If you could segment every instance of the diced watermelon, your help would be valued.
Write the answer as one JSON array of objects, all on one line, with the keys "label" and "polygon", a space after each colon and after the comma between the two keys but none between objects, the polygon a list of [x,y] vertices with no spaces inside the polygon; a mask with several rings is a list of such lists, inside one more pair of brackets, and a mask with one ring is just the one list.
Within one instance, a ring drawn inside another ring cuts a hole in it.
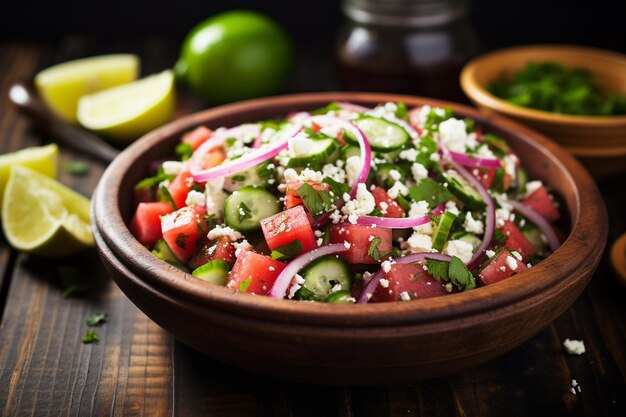
[{"label": "diced watermelon", "polygon": [[162,237],[161,224],[161,216],[172,212],[173,208],[169,203],[161,202],[143,202],[138,204],[137,208],[130,224],[130,230],[140,243],[146,246],[153,246]]},{"label": "diced watermelon", "polygon": [[414,264],[392,264],[391,269],[385,273],[380,283],[374,292],[371,300],[377,302],[398,301],[402,301],[402,293],[406,292],[411,299],[427,298],[444,295],[448,294],[441,282],[437,281],[427,272],[423,269],[421,264],[416,263]]},{"label": "diced watermelon", "polygon": [[[376,206],[383,212],[385,217],[394,218],[400,218],[405,216],[405,212],[399,205],[395,199],[391,198],[388,194],[383,188],[379,187],[375,187],[371,193],[374,197]],[[385,203],[386,207],[385,208],[381,207],[381,203]]]},{"label": "diced watermelon", "polygon": [[202,240],[206,234],[203,228],[205,223],[204,218],[206,211],[204,207],[195,205],[184,207],[174,212],[168,214],[161,217],[161,227],[163,238],[177,258],[184,264],[199,250],[202,244]]},{"label": "diced watermelon", "polygon": [[186,133],[182,138],[182,142],[189,144],[193,150],[195,150],[213,135],[213,131],[204,126],[199,126],[193,130]]},{"label": "diced watermelon", "polygon": [[286,266],[286,264],[250,250],[244,250],[239,255],[229,275],[226,285],[229,288],[238,290],[243,292],[252,293],[259,295],[268,295],[275,281],[278,276]]},{"label": "diced watermelon", "polygon": [[392,229],[350,224],[352,223],[345,223],[333,224],[330,228],[330,243],[342,243],[347,242],[351,247],[347,250],[339,255],[351,264],[375,264],[381,262],[384,258],[377,260],[367,254],[370,246],[375,238],[379,238],[378,250],[381,255],[390,254],[392,249]]},{"label": "diced watermelon", "polygon": [[185,206],[185,201],[193,183],[193,179],[191,174],[189,170],[185,169],[180,172],[171,182],[167,187],[168,190],[175,204],[177,209],[179,209]]},{"label": "diced watermelon", "polygon": [[299,205],[276,214],[268,218],[261,220],[261,226],[266,241],[270,250],[289,244],[298,239],[303,248],[303,253],[316,247],[316,240],[312,229],[303,206]]},{"label": "diced watermelon", "polygon": [[194,269],[213,260],[223,260],[232,266],[235,261],[235,248],[229,238],[224,235],[215,241],[212,241],[204,245],[191,259],[188,264],[189,268]]},{"label": "diced watermelon", "polygon": [[[302,200],[298,197],[296,193],[298,189],[305,182],[301,181],[291,181],[286,184],[285,206],[286,210],[298,205],[302,204]],[[314,189],[319,191],[322,190],[329,191],[329,185],[325,183],[320,184],[309,181],[308,182]]]},{"label": "diced watermelon", "polygon": [[[480,280],[486,285],[489,285],[507,278],[524,271],[528,268],[523,262],[519,260],[507,249],[501,249],[480,272],[479,275]],[[512,265],[515,268],[511,268]]]},{"label": "diced watermelon", "polygon": [[515,224],[507,220],[501,228],[501,230],[507,238],[504,244],[505,247],[516,251],[520,253],[525,260],[534,253],[534,249],[532,245],[529,241],[524,235],[518,228]]},{"label": "diced watermelon", "polygon": [[201,167],[203,169],[208,169],[220,165],[226,158],[226,154],[224,150],[220,147],[215,147],[207,152],[202,158]]},{"label": "diced watermelon", "polygon": [[[474,168],[470,170],[474,176],[487,188],[489,189],[493,188],[499,190],[507,190],[512,184],[512,177],[501,168]],[[498,176],[501,175],[501,179],[494,183]]]},{"label": "diced watermelon", "polygon": [[556,221],[561,216],[556,205],[543,185],[536,190],[522,200],[522,203],[529,207],[544,217],[547,221],[552,222]]}]

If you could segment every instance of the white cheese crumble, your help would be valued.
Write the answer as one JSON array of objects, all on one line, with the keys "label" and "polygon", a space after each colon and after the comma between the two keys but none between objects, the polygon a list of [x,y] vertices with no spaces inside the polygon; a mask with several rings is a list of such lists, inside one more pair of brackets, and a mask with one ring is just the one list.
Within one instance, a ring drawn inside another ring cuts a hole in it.
[{"label": "white cheese crumble", "polygon": [[194,190],[191,190],[187,195],[185,202],[185,205],[189,206],[190,205],[205,206],[206,204],[206,198],[205,194]]},{"label": "white cheese crumble", "polygon": [[410,301],[410,294],[409,296],[408,292],[404,291],[405,292],[401,292],[400,297],[402,301]]},{"label": "white cheese crumble", "polygon": [[349,242],[345,241],[344,242],[344,246],[346,249],[350,249],[351,245]]},{"label": "white cheese crumble", "polygon": [[388,207],[389,207],[388,203],[381,201],[379,204],[380,209],[382,214],[387,214]]},{"label": "white cheese crumble", "polygon": [[400,195],[406,196],[409,192],[409,191],[408,187],[401,182],[397,180],[394,184],[387,192],[390,197],[396,199]]},{"label": "white cheese crumble", "polygon": [[415,181],[415,182],[419,182],[421,179],[429,177],[428,176],[428,171],[423,164],[416,162],[412,164],[411,169],[412,174]]},{"label": "white cheese crumble", "polygon": [[433,251],[432,246],[432,240],[431,236],[416,231],[408,238],[406,242],[403,246],[409,249],[412,253],[419,252],[429,252]]},{"label": "white cheese crumble", "polygon": [[479,220],[475,220],[472,216],[472,213],[468,211],[465,218],[463,226],[466,230],[466,231],[471,232],[477,234],[483,234],[484,232],[484,226],[483,222]]},{"label": "white cheese crumble", "polygon": [[319,230],[315,230],[314,233],[315,237],[317,237],[318,238],[323,236],[323,232]]},{"label": "white cheese crumble", "polygon": [[518,265],[517,261],[514,257],[509,255],[506,259],[506,263],[509,268],[514,271],[517,269]]},{"label": "white cheese crumble", "polygon": [[586,352],[584,344],[585,343],[581,340],[574,340],[566,339],[563,343],[563,345],[568,353],[572,355],[581,355],[585,353]]},{"label": "white cheese crumble", "polygon": [[457,216],[461,213],[460,212],[455,201],[449,201],[445,203],[446,211],[448,211]]},{"label": "white cheese crumble", "polygon": [[[409,210],[408,217],[420,217],[429,213],[429,208],[428,203],[424,200],[417,202],[412,202]],[[413,228],[415,232],[416,231],[424,234],[431,235],[433,232],[432,222],[428,222],[424,224]]]},{"label": "white cheese crumble", "polygon": [[495,155],[493,153],[486,144],[483,144],[476,150],[475,155],[477,157],[487,159],[496,159]]},{"label": "white cheese crumble", "polygon": [[226,194],[223,190],[224,182],[226,178],[222,176],[206,182],[204,193],[206,197],[206,210],[208,215],[214,214],[220,217],[223,212],[224,208],[224,203],[226,199]]},{"label": "white cheese crumble", "polygon": [[361,170],[362,164],[360,156],[350,156],[346,161],[345,171],[349,185],[353,185],[357,180]]},{"label": "white cheese crumble", "polygon": [[323,176],[327,176],[338,182],[343,183],[346,181],[346,172],[341,167],[330,164],[325,164],[322,169]]},{"label": "white cheese crumble", "polygon": [[208,232],[207,237],[210,240],[215,240],[221,237],[228,237],[231,242],[235,242],[243,237],[241,233],[229,227],[223,227],[218,225],[214,228]]},{"label": "white cheese crumble", "polygon": [[492,258],[495,254],[496,253],[492,250],[487,250],[485,253],[488,258]]},{"label": "white cheese crumble", "polygon": [[442,253],[447,254],[451,256],[456,256],[462,260],[466,264],[472,259],[473,253],[473,248],[472,244],[462,240],[449,240],[444,246]]},{"label": "white cheese crumble", "polygon": [[294,156],[306,155],[310,154],[315,145],[315,141],[309,138],[307,134],[303,131],[294,136],[288,140],[289,149]]},{"label": "white cheese crumble", "polygon": [[162,164],[163,173],[167,175],[175,175],[179,174],[182,170],[185,164],[184,162],[176,161],[164,161]]},{"label": "white cheese crumble", "polygon": [[526,192],[525,197],[527,197],[533,193],[543,185],[541,181],[539,180],[534,180],[536,181],[531,181],[526,184]]},{"label": "white cheese crumble", "polygon": [[392,169],[389,171],[389,175],[394,181],[398,181],[401,179],[401,175],[400,172],[394,169]]},{"label": "white cheese crumble", "polygon": [[331,288],[330,293],[335,293],[333,292],[341,291],[342,289],[342,285],[339,283],[337,283]]},{"label": "white cheese crumble", "polygon": [[523,259],[521,255],[518,251],[513,250],[512,252],[511,250],[512,255],[519,261],[523,261],[521,260]]},{"label": "white cheese crumble", "polygon": [[389,280],[382,278],[381,278],[379,282],[382,287],[384,288],[388,288],[389,286]]},{"label": "white cheese crumble", "polygon": [[[241,242],[234,242],[233,245],[236,250],[235,251],[235,256],[238,257],[240,256],[241,252],[245,250],[249,250],[253,248],[251,244],[245,239]],[[269,268],[275,268],[271,266],[270,266]],[[273,270],[275,269],[271,269],[269,270]]]},{"label": "white cheese crumble", "polygon": [[309,168],[305,168],[299,175],[299,179],[305,182],[310,181],[317,183],[321,183],[324,177],[324,175],[322,172],[313,170]]},{"label": "white cheese crumble", "polygon": [[517,164],[518,160],[517,156],[513,155],[514,154],[510,154],[505,156],[502,160],[504,167],[505,171],[511,178],[511,179],[515,181],[516,177]]},{"label": "white cheese crumble", "polygon": [[452,283],[447,283],[444,288],[445,288],[447,292],[451,293],[453,289]]},{"label": "white cheese crumble", "polygon": [[419,153],[417,150],[418,149],[410,148],[401,151],[398,156],[400,159],[404,159],[411,162],[415,161]]},{"label": "white cheese crumble", "polygon": [[466,147],[467,137],[465,121],[453,118],[448,119],[439,124],[439,132],[441,140],[444,146],[451,151],[463,153],[466,151]]},{"label": "white cheese crumble", "polygon": [[354,200],[347,201],[342,208],[342,212],[346,215],[351,216],[353,215],[360,216],[366,215],[372,212],[376,207],[374,196],[367,190],[367,186],[363,183],[358,183],[356,195]]},{"label": "white cheese crumble", "polygon": [[387,273],[391,270],[392,265],[390,261],[387,260],[387,261],[382,262],[381,267],[384,272]]},{"label": "white cheese crumble", "polygon": [[304,278],[298,274],[297,273],[292,281],[290,289],[289,288],[288,298],[291,299],[295,296],[296,292],[300,289],[305,282]]},{"label": "white cheese crumble", "polygon": [[285,182],[299,181],[299,176],[297,172],[292,168],[288,168],[284,171],[283,175]]}]

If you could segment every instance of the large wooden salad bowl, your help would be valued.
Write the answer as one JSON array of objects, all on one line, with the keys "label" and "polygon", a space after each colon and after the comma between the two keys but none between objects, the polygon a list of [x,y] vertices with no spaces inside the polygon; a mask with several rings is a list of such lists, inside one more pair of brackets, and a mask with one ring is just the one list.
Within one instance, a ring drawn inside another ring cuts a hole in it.
[{"label": "large wooden salad bowl", "polygon": [[[282,378],[327,384],[372,384],[411,381],[444,375],[480,364],[506,352],[528,340],[566,310],[582,292],[601,258],[607,235],[607,218],[602,199],[592,179],[577,161],[560,147],[539,134],[516,123],[460,105],[415,97],[356,93],[315,93],[260,99],[215,108],[184,117],[148,134],[128,148],[109,166],[98,187],[92,205],[94,232],[101,256],[116,283],[131,300],[155,322],[185,343],[217,359],[245,369]],[[546,181],[562,199],[567,239],[549,258],[524,273],[490,286],[447,296],[406,302],[354,305],[343,305],[282,300],[240,293],[201,281],[157,259],[133,237],[127,226],[134,208],[132,188],[145,174],[145,167],[175,145],[183,132],[202,123],[212,128],[283,115],[293,111],[318,108],[332,101],[349,101],[369,106],[388,101],[403,101],[410,106],[426,104],[452,108],[459,116],[475,118],[486,130],[506,138],[521,158],[531,176]]]}]

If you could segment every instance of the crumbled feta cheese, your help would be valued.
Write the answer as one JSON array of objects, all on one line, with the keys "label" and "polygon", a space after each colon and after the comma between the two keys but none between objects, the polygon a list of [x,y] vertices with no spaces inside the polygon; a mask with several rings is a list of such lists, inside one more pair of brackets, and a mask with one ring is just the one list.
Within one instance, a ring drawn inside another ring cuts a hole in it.
[{"label": "crumbled feta cheese", "polygon": [[225,177],[219,177],[212,180],[207,181],[205,187],[204,193],[206,197],[206,210],[208,215],[214,214],[219,217],[223,213],[224,205],[227,196],[223,189]]},{"label": "crumbled feta cheese", "polygon": [[440,155],[438,153],[434,152],[429,156],[430,161],[438,162],[440,159]]},{"label": "crumbled feta cheese", "polygon": [[330,164],[325,164],[322,169],[323,176],[327,176],[340,183],[345,183],[346,179],[346,172],[341,167]]},{"label": "crumbled feta cheese", "polygon": [[382,278],[381,278],[379,282],[382,287],[384,288],[388,288],[389,286],[389,280]]},{"label": "crumbled feta cheese", "polygon": [[167,175],[175,175],[179,174],[182,170],[185,164],[184,162],[176,161],[164,161],[162,164],[163,173]]},{"label": "crumbled feta cheese", "polygon": [[404,291],[405,292],[401,292],[400,297],[402,301],[410,301],[410,294],[409,296],[408,292]]},{"label": "crumbled feta cheese", "polygon": [[207,237],[210,240],[215,240],[221,237],[228,237],[231,242],[235,242],[243,237],[241,233],[229,227],[223,227],[218,225],[214,228],[208,232]]},{"label": "crumbled feta cheese", "polygon": [[404,246],[408,249],[413,253],[418,252],[428,252],[433,251],[432,246],[432,240],[431,236],[416,231],[407,240]]},{"label": "crumbled feta cheese", "polygon": [[504,166],[505,171],[511,178],[511,179],[515,181],[516,177],[517,166],[518,158],[514,154],[510,154],[505,156],[502,160],[502,162]]},{"label": "crumbled feta cheese", "polygon": [[517,251],[513,250],[512,252],[511,250],[512,255],[519,261],[522,261],[522,257],[520,253]]},{"label": "crumbled feta cheese", "polygon": [[361,170],[362,164],[360,156],[350,156],[346,161],[346,165],[345,169],[347,178],[349,185],[353,185],[357,180]]},{"label": "crumbled feta cheese", "polygon": [[424,125],[426,122],[429,114],[432,108],[428,105],[425,105],[420,108],[418,115],[418,120],[421,125]]},{"label": "crumbled feta cheese", "polygon": [[206,204],[206,198],[205,194],[194,190],[191,190],[187,195],[185,202],[185,205],[189,206],[190,205],[205,206]]},{"label": "crumbled feta cheese", "polygon": [[449,240],[444,246],[442,253],[447,254],[451,256],[456,256],[462,260],[466,264],[472,259],[473,253],[473,246],[469,243],[465,241],[461,240]]},{"label": "crumbled feta cheese", "polygon": [[398,181],[401,179],[401,175],[400,172],[394,169],[392,169],[389,171],[389,175],[394,181]]},{"label": "crumbled feta cheese", "polygon": [[[234,241],[233,246],[235,249],[235,255],[236,257],[240,256],[241,252],[245,250],[249,250],[252,249],[252,245],[245,239],[241,242],[235,242]],[[272,267],[270,266],[270,268],[274,268]],[[274,269],[269,269],[272,270]]]},{"label": "crumbled feta cheese", "polygon": [[466,147],[467,137],[465,121],[453,118],[448,119],[439,124],[439,132],[441,140],[444,146],[451,151],[463,153],[466,151]]},{"label": "crumbled feta cheese", "polygon": [[584,344],[585,343],[581,340],[574,340],[566,339],[563,343],[564,346],[567,352],[568,353],[572,355],[581,355],[585,353],[586,352]]},{"label": "crumbled feta cheese", "polygon": [[367,190],[367,186],[363,183],[358,183],[356,195],[354,200],[347,201],[342,208],[342,212],[346,215],[354,215],[361,216],[366,215],[372,212],[376,207],[374,196]]},{"label": "crumbled feta cheese", "polygon": [[286,183],[287,182],[297,181],[299,180],[299,176],[297,172],[292,168],[288,168],[284,171],[283,175]]},{"label": "crumbled feta cheese", "polygon": [[452,283],[447,283],[444,288],[445,288],[447,292],[451,293],[453,289]]},{"label": "crumbled feta cheese", "polygon": [[335,293],[333,292],[341,291],[342,289],[342,285],[339,283],[337,283],[331,288],[330,293]]},{"label": "crumbled feta cheese", "polygon": [[514,257],[509,255],[506,259],[506,263],[509,268],[514,271],[517,269],[518,265],[517,261]]},{"label": "crumbled feta cheese", "polygon": [[408,161],[414,162],[419,154],[418,150],[413,148],[409,148],[401,151],[398,156],[400,159],[404,159]]},{"label": "crumbled feta cheese", "polygon": [[508,209],[504,208],[499,208],[495,210],[496,218],[496,227],[500,227],[504,226],[505,222],[506,221],[510,220],[510,217],[511,213]]},{"label": "crumbled feta cheese", "polygon": [[289,288],[288,298],[291,299],[295,296],[296,292],[300,289],[305,282],[304,278],[298,274],[297,273],[292,281],[290,289]]},{"label": "crumbled feta cheese", "polygon": [[495,155],[493,153],[486,144],[483,144],[476,150],[475,155],[477,157],[487,159],[496,159]]},{"label": "crumbled feta cheese", "polygon": [[446,211],[448,211],[457,216],[461,213],[460,212],[455,202],[451,200],[445,203]]},{"label": "crumbled feta cheese", "polygon": [[269,266],[268,269],[270,271],[275,271],[275,267],[273,266]]},{"label": "crumbled feta cheese", "polygon": [[352,224],[356,224],[358,219],[358,215],[354,214],[350,214],[348,217],[348,221]]},{"label": "crumbled feta cheese", "polygon": [[423,164],[416,162],[412,164],[411,169],[412,174],[415,181],[418,182],[422,179],[428,177],[428,171]]},{"label": "crumbled feta cheese", "polygon": [[496,253],[492,250],[487,250],[485,253],[488,258],[492,258],[495,254]]},{"label": "crumbled feta cheese", "polygon": [[350,249],[351,245],[349,242],[345,241],[344,242],[344,246],[346,249]]},{"label": "crumbled feta cheese", "polygon": [[315,145],[315,140],[310,139],[306,133],[302,131],[289,139],[288,141],[289,149],[294,156],[306,155],[310,154]]},{"label": "crumbled feta cheese", "polygon": [[306,168],[300,173],[299,178],[300,180],[305,182],[310,181],[317,183],[321,183],[323,181],[324,175],[322,172],[316,171],[309,168]]},{"label": "crumbled feta cheese", "polygon": [[473,219],[472,214],[472,213],[468,211],[465,218],[463,226],[466,230],[466,231],[477,234],[483,234],[484,232],[484,225],[482,221]]},{"label": "crumbled feta cheese", "polygon": [[382,262],[381,267],[384,272],[387,273],[391,270],[392,265],[390,261],[387,260],[387,261]]},{"label": "crumbled feta cheese", "polygon": [[506,271],[506,267],[504,266],[500,266],[498,269],[503,272]]},{"label": "crumbled feta cheese", "polygon": [[316,241],[317,246],[322,246],[323,242],[323,238],[318,238]]},{"label": "crumbled feta cheese", "polygon": [[[428,203],[424,200],[417,202],[412,202],[409,210],[408,217],[420,217],[429,213],[429,208]],[[432,222],[427,222],[427,223],[413,228],[413,230],[423,234],[431,235],[433,232]]]},{"label": "crumbled feta cheese", "polygon": [[338,223],[342,220],[343,216],[341,214],[338,210],[336,210],[332,212],[329,217],[333,223],[333,224],[337,224]]},{"label": "crumbled feta cheese", "polygon": [[534,180],[536,181],[531,181],[526,184],[526,191],[525,198],[533,193],[543,185],[541,181],[539,180]]},{"label": "crumbled feta cheese", "polygon": [[401,182],[397,180],[394,184],[387,192],[390,197],[395,199],[398,198],[398,195],[402,195],[404,196],[408,195],[409,191],[408,187]]},{"label": "crumbled feta cheese", "polygon": [[324,233],[323,232],[319,230],[315,230],[314,233],[315,237],[320,238],[318,237],[322,237]]},{"label": "crumbled feta cheese", "polygon": [[347,202],[351,200],[351,197],[349,193],[344,193],[342,197],[345,203],[346,202]]}]

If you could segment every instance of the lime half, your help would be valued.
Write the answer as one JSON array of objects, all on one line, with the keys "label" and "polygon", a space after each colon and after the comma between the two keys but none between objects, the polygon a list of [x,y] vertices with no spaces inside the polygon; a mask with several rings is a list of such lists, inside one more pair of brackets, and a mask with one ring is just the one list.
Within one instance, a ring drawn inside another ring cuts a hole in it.
[{"label": "lime half", "polygon": [[45,103],[59,116],[69,121],[76,122],[77,103],[82,96],[136,80],[139,72],[139,60],[137,56],[129,54],[115,54],[81,59],[59,64],[41,71],[35,77],[35,85],[39,94]]},{"label": "lime half", "polygon": [[2,226],[7,240],[15,249],[46,257],[59,257],[72,254],[92,245],[93,241],[89,219],[89,200],[80,194],[53,179],[28,168],[17,165],[13,167],[6,186],[2,208]]},{"label": "lime half", "polygon": [[56,144],[51,144],[46,146],[26,148],[15,152],[0,155],[0,208],[2,203],[4,189],[7,183],[12,166],[17,164],[29,167],[55,179],[57,172],[58,148]]},{"label": "lime half", "polygon": [[175,100],[173,71],[167,70],[158,74],[152,75],[134,82],[80,98],[78,109],[78,120],[85,127],[122,142],[129,142],[152,130],[168,121],[171,115]]}]

